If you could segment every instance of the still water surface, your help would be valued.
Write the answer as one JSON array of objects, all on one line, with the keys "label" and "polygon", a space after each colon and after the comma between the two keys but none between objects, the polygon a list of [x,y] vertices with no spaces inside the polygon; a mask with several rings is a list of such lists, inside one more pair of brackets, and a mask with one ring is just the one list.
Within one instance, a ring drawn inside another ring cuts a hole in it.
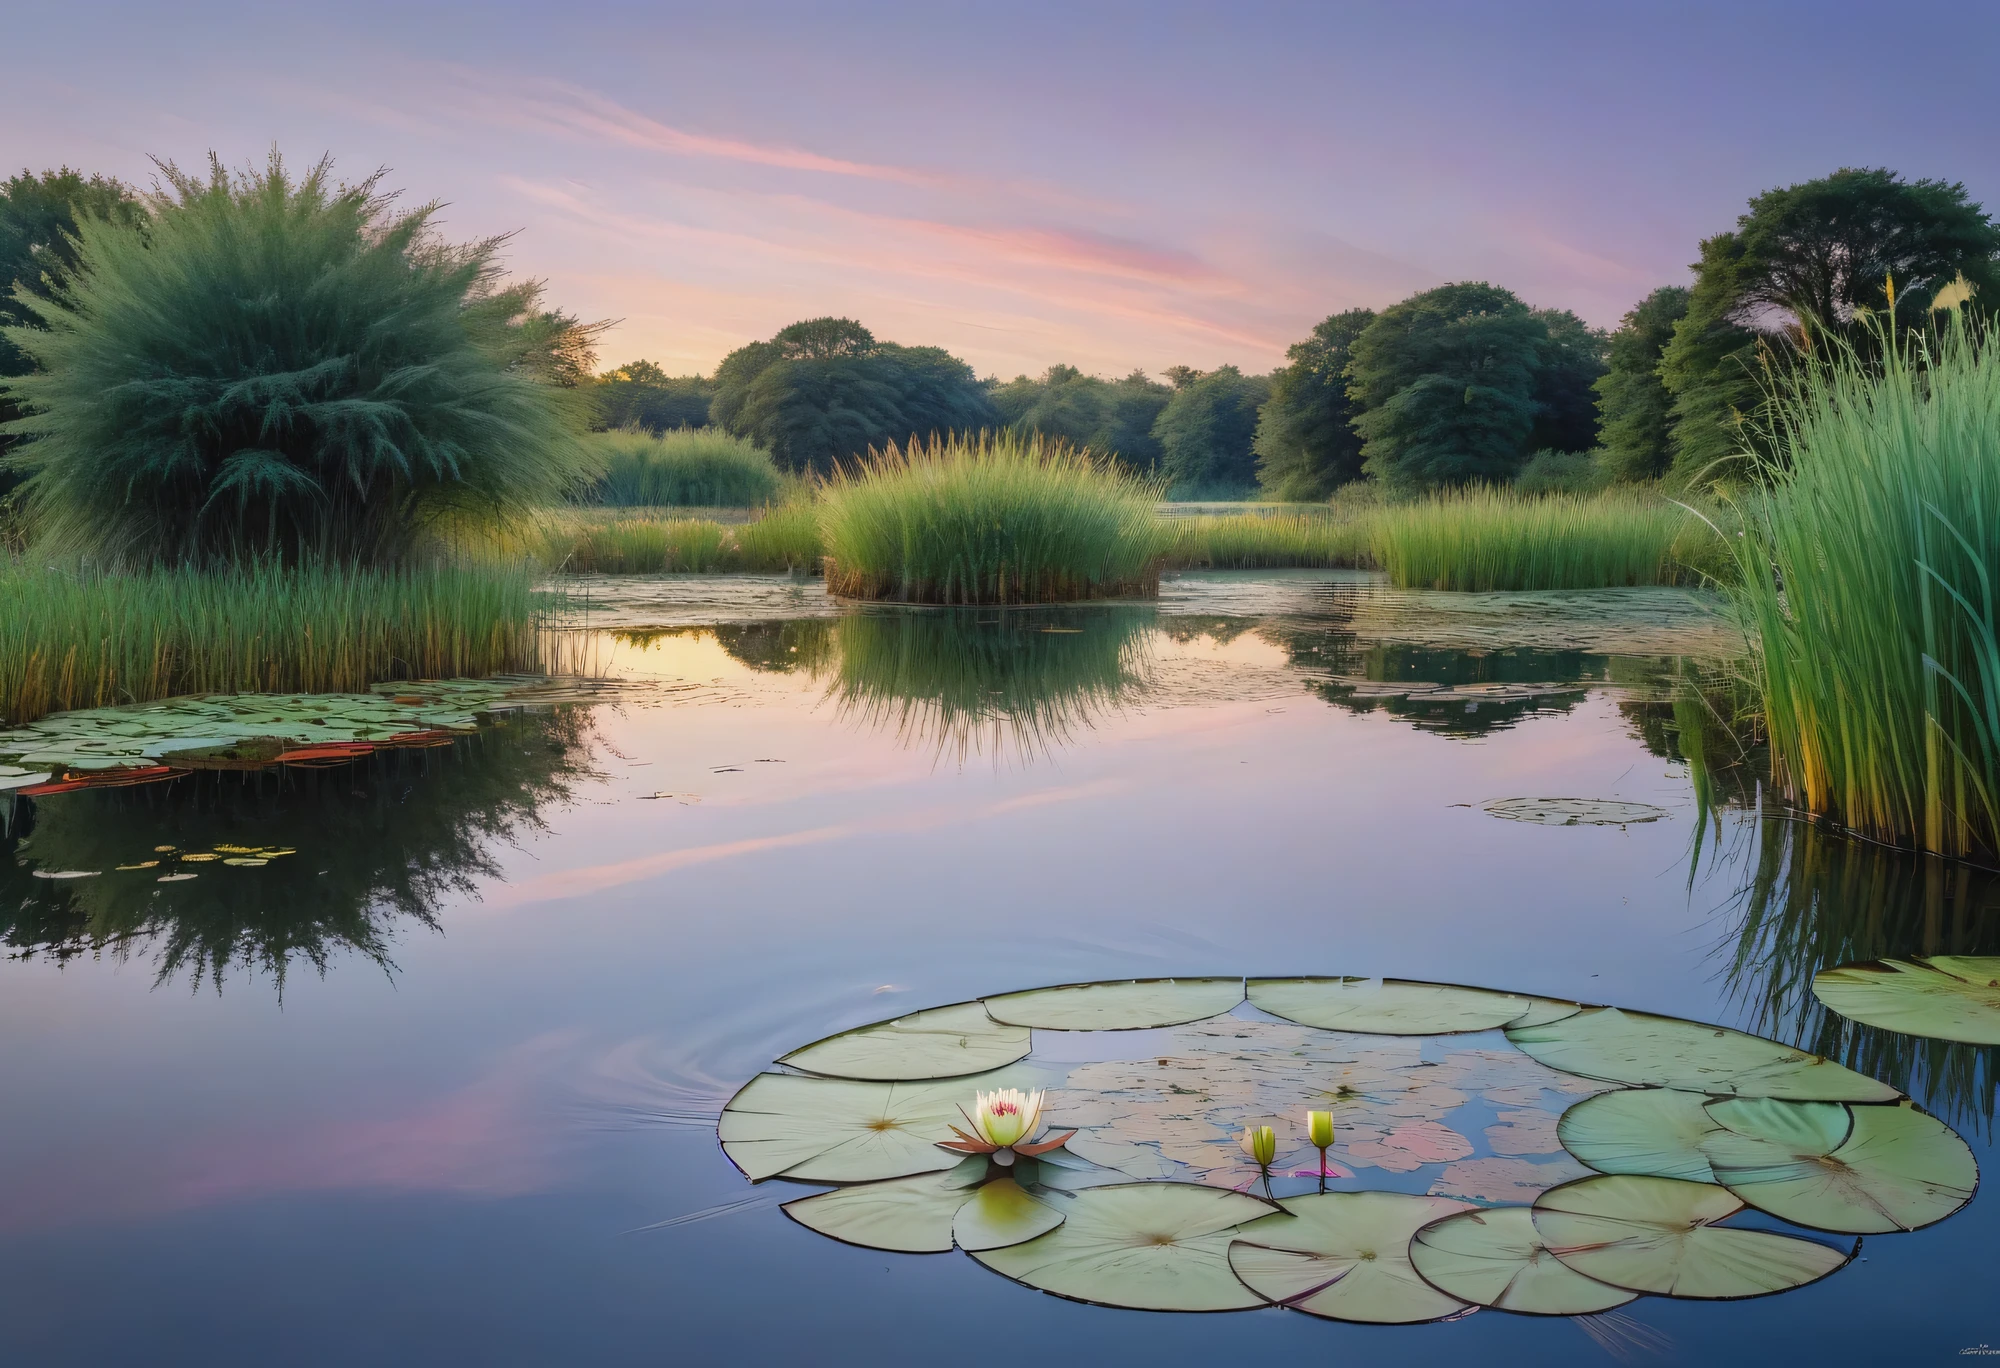
[{"label": "still water surface", "polygon": [[[94,1364],[945,1363],[977,1344],[1018,1344],[1049,1361],[1187,1363],[1360,1353],[1382,1362],[1932,1362],[2000,1337],[1991,1276],[2000,1220],[1986,1195],[1934,1228],[1866,1240],[1860,1260],[1820,1284],[1749,1302],[1636,1301],[1611,1328],[1494,1313],[1416,1328],[1346,1326],[1274,1310],[1204,1317],[1075,1305],[1010,1283],[960,1255],[896,1256],[830,1242],[778,1212],[796,1185],[749,1185],[717,1149],[715,1117],[730,1093],[780,1054],[835,1030],[932,1005],[1058,982],[1186,974],[1362,974],[1475,984],[1724,1022],[1825,1050],[1845,1045],[1803,986],[1819,966],[1879,954],[1995,951],[1984,886],[1942,887],[1920,869],[1733,808],[1703,826],[1667,699],[1675,675],[1728,653],[1731,636],[1694,599],[1655,591],[1567,596],[1395,595],[1362,575],[1188,575],[1152,604],[993,612],[843,612],[812,585],[751,578],[600,581],[589,587],[600,661],[627,685],[617,702],[514,716],[452,746],[333,769],[218,775],[14,803],[0,847],[0,1362]],[[1993,1053],[1865,1035],[1848,1059],[1914,1094],[1992,1161]],[[1553,828],[1495,819],[1480,802],[1550,796],[1630,800],[1666,810],[1646,825]],[[162,886],[153,871],[115,871],[160,847],[295,846],[297,856]],[[104,869],[90,880],[38,879],[34,870]]]}]

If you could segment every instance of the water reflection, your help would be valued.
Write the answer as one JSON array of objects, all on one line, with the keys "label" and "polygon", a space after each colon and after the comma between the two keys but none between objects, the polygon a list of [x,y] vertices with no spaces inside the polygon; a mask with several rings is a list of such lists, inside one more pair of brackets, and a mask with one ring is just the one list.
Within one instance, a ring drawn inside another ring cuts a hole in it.
[{"label": "water reflection", "polygon": [[[185,974],[191,986],[220,986],[229,970],[268,974],[281,990],[290,965],[301,961],[323,974],[336,956],[353,951],[390,970],[390,950],[400,922],[436,930],[436,908],[447,898],[475,895],[478,880],[496,873],[492,848],[540,826],[539,809],[564,799],[588,767],[587,710],[565,707],[548,713],[512,713],[445,748],[379,751],[362,761],[320,769],[293,767],[248,773],[202,772],[144,787],[84,790],[43,800],[16,799],[0,839],[0,943],[12,958],[67,960],[152,952],[159,984]],[[225,851],[293,850],[254,868],[225,865]]]},{"label": "water reflection", "polygon": [[1937,954],[1990,955],[2000,951],[2000,873],[1860,842],[1791,818],[1764,816],[1743,828],[1748,848],[1728,853],[1741,871],[1741,888],[1726,907],[1731,932],[1718,948],[1728,989],[1752,1019],[1751,1029],[1783,1038],[1885,1081],[1921,1099],[1943,1118],[1982,1122],[1990,1132],[2000,1071],[2000,1049],[1913,1037],[1849,1021],[1821,1005],[1810,989],[1819,971],[1852,962]]}]

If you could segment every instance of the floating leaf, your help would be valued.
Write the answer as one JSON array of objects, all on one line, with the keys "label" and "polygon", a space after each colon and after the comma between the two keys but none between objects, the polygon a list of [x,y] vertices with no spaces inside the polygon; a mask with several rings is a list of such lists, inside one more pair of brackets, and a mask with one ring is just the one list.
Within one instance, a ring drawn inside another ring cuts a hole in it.
[{"label": "floating leaf", "polygon": [[1558,1137],[1564,1149],[1580,1161],[1605,1174],[1647,1175],[1710,1183],[1716,1180],[1701,1146],[1704,1139],[1721,1128],[1706,1112],[1706,1095],[1672,1089],[1648,1088],[1608,1092],[1579,1102],[1564,1113],[1558,1125]]},{"label": "floating leaf", "polygon": [[1481,809],[1494,816],[1510,820],[1553,826],[1606,825],[1621,826],[1654,822],[1669,815],[1666,810],[1649,804],[1605,799],[1539,798],[1515,798],[1490,801],[1480,804]]},{"label": "floating leaf", "polygon": [[161,876],[155,881],[160,882],[179,882],[192,880],[200,877],[194,873],[175,873]]},{"label": "floating leaf", "polygon": [[1290,1021],[1319,1028],[1389,1035],[1422,1035],[1484,1030],[1499,1027],[1525,1014],[1534,1004],[1528,999],[1482,989],[1427,983],[1347,977],[1333,978],[1250,979],[1247,996],[1254,1006]]},{"label": "floating leaf", "polygon": [[1014,1067],[987,1074],[938,1082],[871,1082],[767,1073],[755,1077],[725,1106],[718,1129],[725,1153],[753,1181],[780,1175],[808,1181],[862,1182],[948,1169],[959,1159],[936,1144],[953,1138],[952,1125],[965,1123],[960,1108],[970,1102],[975,1090],[1036,1085],[1044,1076],[1036,1070]]},{"label": "floating leaf", "polygon": [[1817,1056],[1758,1037],[1720,1027],[1606,1007],[1589,1009],[1545,1025],[1507,1030],[1508,1039],[1525,1052],[1553,1068],[1581,1076],[1634,1085],[1674,1088],[1719,1095],[1770,1096],[1802,1100],[1886,1102],[1901,1096],[1895,1089]]},{"label": "floating leaf", "polygon": [[1461,1201],[1391,1192],[1337,1192],[1286,1198],[1278,1204],[1285,1210],[1241,1226],[1227,1252],[1236,1277],[1266,1300],[1329,1319],[1375,1324],[1411,1324],[1462,1314],[1467,1304],[1428,1285],[1409,1262],[1411,1236],[1422,1226],[1469,1207]]},{"label": "floating leaf", "polygon": [[1543,1315],[1580,1315],[1601,1312],[1634,1300],[1637,1292],[1604,1284],[1563,1263],[1543,1242],[1527,1206],[1512,1206],[1470,1210],[1440,1220],[1414,1233],[1407,1256],[1415,1271],[1440,1292],[1468,1303],[1519,1313]]},{"label": "floating leaf", "polygon": [[71,880],[98,876],[103,871],[93,870],[51,870],[36,869],[29,871],[33,877],[52,880]]},{"label": "floating leaf", "polygon": [[2000,957],[1937,956],[1909,961],[1895,960],[1847,965],[1820,972],[1813,980],[1813,993],[1837,1014],[1860,1023],[1915,1036],[1984,1045],[2000,1044]]},{"label": "floating leaf", "polygon": [[1186,1023],[1229,1012],[1244,1000],[1242,981],[1233,977],[1120,981],[1078,984],[1012,993],[984,999],[985,1010],[998,1022],[1031,1028],[1069,1030],[1110,1030],[1155,1028]]},{"label": "floating leaf", "polygon": [[1547,1024],[1573,1016],[1584,1010],[1583,1004],[1555,999],[1532,998],[1530,1008],[1520,1016],[1504,1024],[1511,1030]]},{"label": "floating leaf", "polygon": [[1918,1229],[1952,1215],[1970,1200],[1979,1180],[1976,1160],[1962,1139],[1943,1123],[1909,1105],[1853,1107],[1763,1099],[1731,1099],[1709,1104],[1708,1113],[1719,1126],[1701,1145],[1718,1181],[1746,1202],[1795,1224],[1834,1232],[1862,1234]]},{"label": "floating leaf", "polygon": [[1029,1193],[1011,1178],[1003,1177],[984,1183],[959,1207],[951,1230],[957,1244],[970,1253],[1018,1245],[1042,1235],[1064,1223],[1064,1213]]},{"label": "floating leaf", "polygon": [[918,1012],[892,1021],[876,1023],[827,1038],[783,1056],[778,1062],[813,1073],[856,1079],[893,1080],[955,1077],[1002,1067],[1028,1055],[1032,1043],[1028,1028],[995,1022],[978,1001]]},{"label": "floating leaf", "polygon": [[984,1177],[990,1164],[984,1155],[969,1158],[947,1171],[846,1187],[785,1203],[780,1209],[805,1226],[848,1244],[908,1253],[942,1252],[953,1248],[953,1220],[975,1185]]},{"label": "floating leaf", "polygon": [[52,772],[46,770],[38,771],[26,770],[11,766],[5,766],[9,773],[0,774],[0,792],[32,787],[49,781],[53,776]]},{"label": "floating leaf", "polygon": [[1742,1201],[1722,1187],[1667,1178],[1621,1175],[1588,1178],[1545,1192],[1533,1205],[1533,1223],[1548,1247],[1575,1270],[1610,1285],[1680,1298],[1733,1299],[1778,1292],[1812,1282],[1842,1267],[1853,1255],[1815,1242],[1762,1230],[1719,1227],[1714,1224],[1742,1209]]},{"label": "floating leaf", "polygon": [[1223,1311],[1263,1306],[1264,1301],[1236,1278],[1229,1265],[1228,1246],[1237,1226],[1271,1212],[1272,1205],[1230,1189],[1171,1182],[1150,1182],[1097,1187],[1079,1193],[1069,1204],[1064,1225],[1024,1244],[976,1253],[974,1258],[1005,1276],[1059,1296],[1102,1305],[1150,1310]]}]

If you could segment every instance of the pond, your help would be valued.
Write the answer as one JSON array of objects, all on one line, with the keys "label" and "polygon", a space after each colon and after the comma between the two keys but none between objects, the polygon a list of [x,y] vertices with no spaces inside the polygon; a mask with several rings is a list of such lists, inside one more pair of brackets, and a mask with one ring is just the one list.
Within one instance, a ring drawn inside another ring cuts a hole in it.
[{"label": "pond", "polygon": [[[1079,1130],[1072,1235],[1118,1181],[1181,1180],[1190,1201],[1250,1204],[1223,1225],[1269,1216],[1257,1166],[1226,1143],[1239,1123],[1302,1121],[1310,1079],[1345,1070],[1328,1186],[1453,1211],[1511,1203],[1587,1175],[1554,1134],[1564,1108],[1628,1094],[1561,1035],[1578,1002],[1732,1027],[1833,1057],[1871,1093],[1808,1104],[1839,1115],[1904,1091],[1990,1165],[1995,1051],[1843,1024],[1809,990],[1817,970],[1882,956],[2000,952],[1989,882],[1755,812],[1755,756],[1689,773],[1684,680],[1726,666],[1736,639],[1707,602],[1676,590],[1453,596],[1395,592],[1365,573],[1185,574],[1154,603],[1001,610],[850,610],[785,577],[605,579],[578,585],[576,630],[614,688],[539,700],[409,745],[197,768],[156,783],[0,797],[0,1167],[0,1360],[29,1363],[951,1363],[984,1339],[1054,1362],[1191,1363],[1361,1352],[1390,1363],[1932,1361],[1999,1339],[1989,1277],[2000,1217],[1985,1195],[1948,1200],[1916,1230],[1842,1236],[1745,1207],[1713,1229],[1764,1232],[1803,1259],[1789,1289],[1742,1300],[1614,1293],[1579,1316],[1480,1311],[1418,1325],[1367,1325],[1265,1305],[1242,1289],[1295,1276],[1279,1241],[1236,1239],[1229,1315],[1127,1310],[1028,1256],[888,1252],[788,1201],[948,1165],[799,1169],[850,1124],[836,1083],[790,1132],[719,1145],[724,1104],[783,1056],[849,1028],[1048,985],[1196,979],[1194,1005],[1070,1017],[972,1010],[992,1062],[1048,1093],[1049,1119]],[[1424,1000],[1425,1035],[1377,1014],[1320,1019],[1324,984],[1286,993],[1253,980],[1345,975],[1500,990]],[[1284,1135],[1272,1196],[1317,1195],[1303,1132]]]}]

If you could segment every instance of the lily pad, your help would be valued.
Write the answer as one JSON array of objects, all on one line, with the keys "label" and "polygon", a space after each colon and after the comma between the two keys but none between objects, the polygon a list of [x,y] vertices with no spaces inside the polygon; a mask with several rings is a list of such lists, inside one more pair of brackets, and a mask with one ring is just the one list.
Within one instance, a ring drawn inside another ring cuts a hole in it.
[{"label": "lily pad", "polygon": [[1230,1265],[1240,1280],[1265,1300],[1329,1319],[1374,1324],[1413,1324],[1463,1314],[1466,1303],[1427,1284],[1410,1262],[1411,1237],[1418,1229],[1453,1213],[1469,1210],[1466,1202],[1394,1192],[1336,1192],[1288,1198],[1278,1203],[1284,1210],[1243,1225],[1228,1250]]},{"label": "lily pad", "polygon": [[1229,1012],[1244,1000],[1242,980],[1234,978],[1194,978],[1121,981],[1077,984],[1007,994],[984,999],[985,1009],[996,1022],[1023,1027],[1063,1030],[1111,1030],[1156,1028],[1186,1023]]},{"label": "lily pad", "polygon": [[1556,999],[1533,998],[1528,1000],[1531,1005],[1522,1015],[1504,1024],[1510,1029],[1519,1029],[1547,1024],[1576,1015],[1584,1009],[1584,1004]]},{"label": "lily pad", "polygon": [[1971,1199],[1979,1179],[1977,1162],[1963,1140],[1942,1122],[1908,1105],[1851,1107],[1760,1099],[1731,1099],[1710,1104],[1706,1109],[1718,1128],[1701,1144],[1719,1182],[1749,1204],[1800,1226],[1843,1233],[1864,1234],[1919,1229],[1955,1213]]},{"label": "lily pad", "polygon": [[1519,1313],[1542,1315],[1579,1315],[1599,1313],[1635,1300],[1637,1292],[1604,1284],[1568,1266],[1550,1250],[1535,1227],[1530,1207],[1515,1206],[1468,1210],[1444,1218],[1413,1233],[1407,1259],[1419,1275],[1443,1294],[1471,1304]]},{"label": "lily pad", "polygon": [[1648,1088],[1606,1092],[1579,1102],[1564,1113],[1558,1125],[1558,1137],[1565,1151],[1600,1173],[1659,1176],[1713,1184],[1715,1177],[1701,1143],[1722,1127],[1706,1112],[1706,1095],[1672,1089]]},{"label": "lily pad", "polygon": [[922,1011],[892,1021],[876,1023],[827,1038],[783,1056],[779,1062],[811,1073],[866,1080],[905,1080],[956,1077],[1002,1067],[1026,1056],[1032,1047],[1029,1028],[995,1022],[978,1001]]},{"label": "lily pad", "polygon": [[53,777],[53,772],[45,770],[27,770],[12,766],[5,766],[12,773],[0,774],[0,792],[31,787],[47,782]]},{"label": "lily pad", "polygon": [[953,1223],[957,1214],[990,1166],[984,1155],[970,1157],[947,1171],[845,1187],[784,1203],[782,1211],[805,1226],[842,1242],[890,1251],[916,1253],[949,1251],[953,1246]]},{"label": "lily pad", "polygon": [[957,1245],[971,1253],[1016,1245],[1038,1237],[1063,1224],[1065,1217],[1061,1211],[1026,1191],[1011,1178],[1001,1177],[980,1185],[959,1208],[951,1229]]},{"label": "lily pad", "polygon": [[1096,1187],[1080,1192],[1069,1202],[1064,1225],[1026,1243],[973,1254],[982,1264],[1017,1281],[1066,1298],[1107,1306],[1166,1311],[1229,1311],[1265,1305],[1264,1300],[1239,1281],[1229,1266],[1228,1247],[1239,1225],[1271,1213],[1272,1204],[1229,1189],[1171,1182],[1147,1182]]},{"label": "lily pad", "polygon": [[960,1158],[936,1146],[953,1137],[952,1125],[965,1123],[960,1111],[977,1090],[1034,1086],[1047,1079],[1043,1072],[1018,1066],[968,1078],[929,1082],[875,1082],[766,1073],[753,1078],[726,1105],[717,1129],[726,1155],[754,1182],[778,1175],[809,1181],[864,1182],[950,1169]]},{"label": "lily pad", "polygon": [[1853,1102],[1886,1102],[1901,1096],[1894,1088],[1807,1052],[1722,1027],[1606,1007],[1589,1009],[1545,1025],[1507,1029],[1508,1040],[1537,1060],[1564,1072],[1607,1081],[1725,1095]]},{"label": "lily pad", "polygon": [[1605,799],[1543,798],[1514,798],[1488,801],[1479,805],[1487,814],[1510,820],[1553,826],[1621,826],[1654,822],[1670,815],[1666,810],[1650,804]]},{"label": "lily pad", "polygon": [[1522,1016],[1534,1006],[1532,1000],[1487,990],[1439,984],[1348,977],[1322,978],[1253,979],[1248,982],[1248,1001],[1266,1012],[1300,1024],[1321,1028],[1387,1035],[1423,1035],[1494,1029]]},{"label": "lily pad", "polygon": [[1586,1178],[1545,1192],[1533,1206],[1533,1223],[1547,1245],[1566,1264],[1597,1281],[1641,1292],[1692,1299],[1736,1299],[1778,1292],[1810,1283],[1842,1267],[1853,1255],[1809,1240],[1762,1230],[1719,1227],[1715,1223],[1742,1209],[1742,1201],[1723,1187],[1659,1177],[1621,1175]]},{"label": "lily pad", "polygon": [[1831,1010],[1853,1021],[1909,1035],[1981,1045],[2000,1044],[2000,957],[1934,957],[1845,965],[1816,974],[1812,992]]}]

